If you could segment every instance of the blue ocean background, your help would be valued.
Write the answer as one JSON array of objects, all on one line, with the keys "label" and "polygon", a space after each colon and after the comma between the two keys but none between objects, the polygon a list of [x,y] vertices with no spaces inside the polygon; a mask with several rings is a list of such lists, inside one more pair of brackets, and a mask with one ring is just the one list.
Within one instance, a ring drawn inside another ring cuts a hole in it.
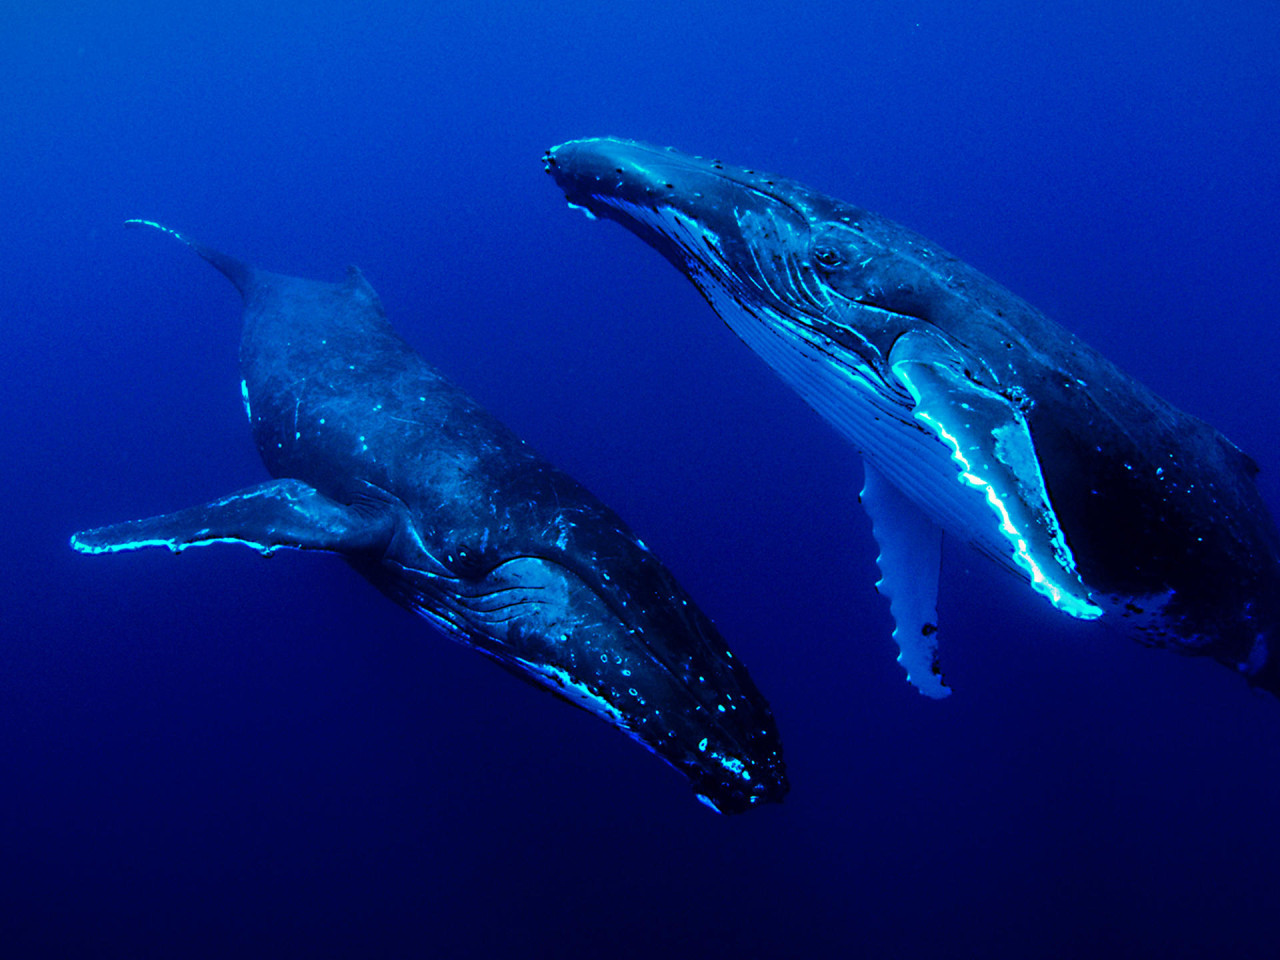
[{"label": "blue ocean background", "polygon": [[[793,177],[908,224],[1023,295],[1179,406],[1210,421],[1260,462],[1263,494],[1279,509],[1280,8],[1273,1],[698,2],[40,3],[18,0],[0,9],[0,407],[0,499],[0,956],[16,958],[198,957],[1276,957],[1280,883],[1280,705],[1220,667],[1143,648],[1066,620],[961,544],[947,547],[940,614],[951,699],[930,703],[905,684],[879,596],[857,455],[718,322],[685,279],[625,231],[571,212],[539,164],[544,148],[580,135],[634,136]],[[336,558],[284,552],[269,560],[232,546],[90,558],[67,548],[73,530],[185,507],[264,479],[238,397],[238,296],[217,272],[162,235],[121,228],[125,217],[150,217],[267,269],[329,280],[358,263],[406,339],[500,418],[624,516],[714,619],[775,709],[793,785],[785,804],[722,819],[696,803],[682,778],[602,723],[515,679],[385,600]]]}]

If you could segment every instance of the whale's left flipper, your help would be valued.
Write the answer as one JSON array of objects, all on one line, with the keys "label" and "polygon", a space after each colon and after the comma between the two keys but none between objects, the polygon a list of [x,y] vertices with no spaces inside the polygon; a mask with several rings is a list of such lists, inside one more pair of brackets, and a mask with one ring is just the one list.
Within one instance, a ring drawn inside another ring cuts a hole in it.
[{"label": "whale's left flipper", "polygon": [[214,543],[241,543],[268,554],[281,547],[351,553],[377,549],[390,541],[397,522],[395,511],[387,502],[365,497],[350,506],[320,494],[314,487],[295,479],[280,479],[252,486],[210,502],[168,514],[83,531],[72,536],[71,546],[85,554],[111,553],[153,546],[167,547],[175,553],[189,547]]}]

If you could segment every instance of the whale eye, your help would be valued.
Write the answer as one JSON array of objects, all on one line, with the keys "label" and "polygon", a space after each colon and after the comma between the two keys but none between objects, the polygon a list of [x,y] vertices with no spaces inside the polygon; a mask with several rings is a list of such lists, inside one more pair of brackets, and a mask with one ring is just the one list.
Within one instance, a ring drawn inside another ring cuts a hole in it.
[{"label": "whale eye", "polygon": [[446,562],[453,573],[461,577],[469,579],[478,579],[488,574],[491,569],[496,565],[496,560],[491,551],[471,549],[464,545],[460,545],[450,554],[446,558]]},{"label": "whale eye", "polygon": [[824,244],[816,247],[813,252],[812,259],[819,267],[829,270],[840,267],[844,261],[842,254],[836,247]]}]

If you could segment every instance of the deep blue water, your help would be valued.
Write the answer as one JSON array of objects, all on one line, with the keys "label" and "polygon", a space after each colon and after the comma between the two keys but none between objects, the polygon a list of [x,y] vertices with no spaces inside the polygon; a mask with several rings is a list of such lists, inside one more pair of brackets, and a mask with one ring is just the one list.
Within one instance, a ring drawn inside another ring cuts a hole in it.
[{"label": "deep blue water", "polygon": [[[854,453],[713,317],[687,281],[623,230],[574,215],[539,166],[542,149],[571,137],[610,134],[662,142],[795,177],[908,224],[1015,289],[1183,408],[1211,421],[1261,462],[1264,494],[1278,508],[1280,9],[1272,2],[1121,2],[617,3],[9,3],[0,14],[0,323],[0,491],[6,515],[0,581],[0,951],[6,957],[349,957],[1274,956],[1280,880],[1280,705],[1221,669],[1096,634],[1060,617],[962,546],[948,548],[941,611],[953,698],[934,704],[912,692],[895,664]],[[335,558],[219,547],[88,559],[67,549],[72,530],[186,506],[265,478],[242,416],[236,366],[238,299],[222,277],[164,237],[120,228],[125,217],[152,217],[271,270],[334,280],[359,263],[405,337],[509,425],[621,513],[711,614],[776,710],[794,789],[784,805],[720,819],[696,804],[682,779],[603,724],[512,678],[389,603]]]}]

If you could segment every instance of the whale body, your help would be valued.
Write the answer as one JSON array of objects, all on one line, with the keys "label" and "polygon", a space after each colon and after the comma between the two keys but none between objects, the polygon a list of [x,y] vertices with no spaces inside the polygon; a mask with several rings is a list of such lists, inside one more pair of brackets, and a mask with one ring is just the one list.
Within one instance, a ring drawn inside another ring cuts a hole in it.
[{"label": "whale body", "polygon": [[567,142],[544,154],[544,166],[573,206],[625,226],[668,258],[696,287],[726,324],[863,454],[866,481],[861,497],[880,548],[880,591],[889,598],[902,665],[924,695],[947,695],[939,654],[936,603],[943,531],[970,543],[1067,616],[1117,625],[1143,643],[1215,659],[1240,672],[1251,684],[1280,695],[1280,535],[1255,485],[1256,463],[1210,425],[1173,407],[1028,303],[923,237],[881,216],[781,177],[634,141],[602,138]]},{"label": "whale body", "polygon": [[734,813],[783,798],[788,786],[776,725],[769,706],[714,626],[660,562],[614,512],[533,450],[428,364],[393,330],[373,289],[354,266],[342,283],[326,283],[261,271],[147,221],[132,221],[161,229],[186,243],[236,284],[244,300],[240,362],[245,412],[271,480],[175,513],[88,530],[72,536],[72,547],[85,554],[101,554],[161,545],[174,551],[216,542],[242,543],[266,554],[283,547],[337,552],[393,600],[529,681],[597,715],[688,776],[699,799],[718,812]]}]

